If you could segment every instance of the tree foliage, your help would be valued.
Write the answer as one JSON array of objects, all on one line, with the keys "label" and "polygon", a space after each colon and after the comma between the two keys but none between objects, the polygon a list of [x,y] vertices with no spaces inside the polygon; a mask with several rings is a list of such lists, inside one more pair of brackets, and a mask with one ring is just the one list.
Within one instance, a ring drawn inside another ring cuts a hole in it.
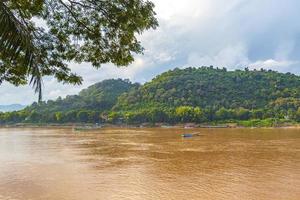
[{"label": "tree foliage", "polygon": [[[0,53],[0,82],[7,81],[16,85],[27,83],[29,77],[31,77],[30,81],[39,93],[41,94],[43,76],[53,76],[59,81],[66,83],[80,84],[82,80],[81,77],[71,72],[67,62],[88,62],[97,68],[104,63],[112,63],[118,66],[125,66],[129,64],[133,61],[133,54],[142,53],[143,49],[140,43],[137,39],[137,34],[141,34],[145,30],[158,27],[158,23],[155,17],[154,4],[149,1],[137,0],[123,1],[125,0],[114,0],[110,1],[104,0],[95,1],[85,0],[34,0],[30,1],[26,0],[9,0],[0,2],[0,42],[1,46]],[[44,26],[38,26],[36,21],[42,22]]]},{"label": "tree foliage", "polygon": [[219,109],[223,107],[228,109],[233,108],[238,108],[255,109],[264,108],[273,104],[278,104],[283,101],[284,106],[286,103],[293,104],[300,98],[300,79],[297,75],[279,73],[272,71],[261,70],[247,71],[240,70],[232,71],[226,71],[226,69],[221,69],[210,67],[203,67],[199,68],[173,69],[158,76],[138,89],[123,95],[115,108],[122,109],[127,109],[143,107],[146,105],[158,105],[170,107],[187,106],[198,106],[204,109]]}]

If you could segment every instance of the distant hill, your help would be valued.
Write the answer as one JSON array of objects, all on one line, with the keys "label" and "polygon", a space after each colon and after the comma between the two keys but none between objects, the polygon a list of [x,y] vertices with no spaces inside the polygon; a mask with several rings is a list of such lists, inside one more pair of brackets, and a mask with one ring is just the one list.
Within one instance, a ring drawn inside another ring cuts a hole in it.
[{"label": "distant hill", "polygon": [[18,111],[24,109],[26,106],[19,104],[13,104],[9,105],[0,105],[0,112],[5,112]]},{"label": "distant hill", "polygon": [[115,105],[119,96],[124,93],[127,92],[138,84],[132,84],[129,80],[115,79],[109,79],[95,84],[87,88],[80,91],[78,95],[70,95],[63,99],[59,97],[57,100],[49,100],[46,102],[42,102],[39,104],[35,103],[24,109],[27,111],[46,112],[51,113],[56,112],[60,112],[76,110],[89,110],[102,112],[110,109]]},{"label": "distant hill", "polygon": [[[105,111],[109,111],[116,103],[119,96],[124,93],[127,92],[134,87],[138,87],[140,84],[132,84],[129,80],[115,79],[109,79],[95,84],[83,90],[77,95],[70,95],[65,98],[60,98],[60,97],[56,100],[48,100],[47,102],[35,103],[25,108],[22,112],[25,113],[34,113],[31,121],[35,121],[35,118],[46,121],[50,122],[54,122],[56,119],[56,114],[61,112],[65,116],[67,121],[76,121],[76,119],[78,112],[85,112],[83,113],[91,112],[93,116],[89,116],[89,118],[97,119],[99,118],[99,114]],[[34,117],[39,116],[41,117]]]}]

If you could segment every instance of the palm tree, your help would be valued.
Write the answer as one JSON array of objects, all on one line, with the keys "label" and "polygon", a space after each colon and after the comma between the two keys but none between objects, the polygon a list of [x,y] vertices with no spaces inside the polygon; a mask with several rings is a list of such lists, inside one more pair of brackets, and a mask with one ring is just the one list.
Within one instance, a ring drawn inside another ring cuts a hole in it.
[{"label": "palm tree", "polygon": [[19,16],[10,9],[7,5],[5,0],[0,0],[0,47],[0,61],[4,62],[4,65],[9,65],[13,67],[16,60],[18,60],[18,63],[21,63],[21,67],[27,71],[27,75],[31,75],[30,83],[33,84],[34,89],[35,87],[35,92],[39,93],[39,100],[41,100],[42,82],[40,70],[38,66],[34,61],[35,60],[35,56],[34,52],[35,50],[33,42],[33,31],[27,22],[22,16],[21,12],[18,13]]}]

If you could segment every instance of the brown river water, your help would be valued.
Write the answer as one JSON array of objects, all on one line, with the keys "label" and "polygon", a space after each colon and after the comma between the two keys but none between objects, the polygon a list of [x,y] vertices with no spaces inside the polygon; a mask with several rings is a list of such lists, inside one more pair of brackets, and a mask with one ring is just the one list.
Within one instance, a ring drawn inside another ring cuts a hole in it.
[{"label": "brown river water", "polygon": [[[155,129],[107,129],[84,132],[75,132],[70,129],[1,129],[0,131],[0,200],[113,200],[117,199],[134,200],[157,200],[161,199],[172,200],[191,200],[195,199],[206,200],[230,200],[300,200],[300,129]],[[180,135],[186,132],[201,132],[200,136],[184,139]]]}]

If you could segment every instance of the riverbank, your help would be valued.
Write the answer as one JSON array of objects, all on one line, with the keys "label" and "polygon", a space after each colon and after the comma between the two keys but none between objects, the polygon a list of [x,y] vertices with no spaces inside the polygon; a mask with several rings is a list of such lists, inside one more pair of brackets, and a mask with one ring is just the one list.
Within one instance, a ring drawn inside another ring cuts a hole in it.
[{"label": "riverbank", "polygon": [[83,123],[26,123],[8,124],[4,124],[0,125],[0,128],[80,128],[92,129],[107,128],[179,128],[186,129],[201,128],[208,129],[231,128],[231,129],[238,128],[287,128],[300,129],[300,123],[293,122],[275,123],[270,123],[266,124],[261,121],[254,120],[256,121],[249,121],[229,122],[225,122],[219,123],[215,122],[210,124],[208,123],[203,124],[189,123],[172,124],[160,123],[154,123],[132,124],[116,124],[104,123],[100,125],[99,124]]}]

